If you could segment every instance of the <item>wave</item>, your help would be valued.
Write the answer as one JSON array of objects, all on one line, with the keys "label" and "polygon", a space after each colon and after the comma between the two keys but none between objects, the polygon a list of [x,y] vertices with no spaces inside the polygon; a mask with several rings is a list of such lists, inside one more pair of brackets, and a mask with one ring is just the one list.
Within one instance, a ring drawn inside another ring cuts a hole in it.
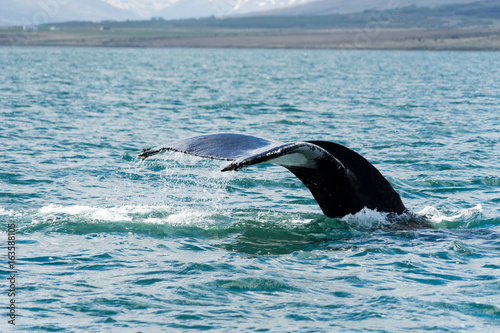
[{"label": "wave", "polygon": [[471,208],[450,210],[440,209],[433,206],[426,206],[416,214],[424,216],[432,222],[437,228],[469,228],[479,226],[481,221],[485,221],[486,218],[483,212],[483,208],[481,204],[479,204]]},{"label": "wave", "polygon": [[97,207],[81,205],[74,205],[66,206],[50,204],[39,209],[35,215],[32,224],[43,222],[59,220],[66,218],[67,220],[87,222],[134,222],[150,224],[189,225],[198,224],[209,221],[213,211],[202,210],[191,208],[178,208],[167,206],[127,205],[112,207]]},{"label": "wave", "polygon": [[261,211],[256,209],[211,209],[191,207],[181,207],[146,205],[126,205],[114,207],[97,207],[81,205],[71,205],[67,206],[50,204],[41,208],[33,214],[32,225],[42,223],[67,220],[66,221],[87,223],[92,222],[129,222],[164,225],[193,226],[191,225],[204,226],[216,224],[235,224],[252,221],[256,224],[263,225],[267,223],[271,225],[306,225],[320,221],[335,221],[353,230],[363,231],[386,228],[398,221],[398,217],[391,214],[366,208],[355,214],[350,214],[340,219],[329,218],[321,214],[311,213],[293,213],[268,210]]},{"label": "wave", "polygon": [[13,216],[14,214],[15,213],[11,210],[8,210],[2,207],[0,207],[0,216]]},{"label": "wave", "polygon": [[[127,238],[138,237],[143,240],[170,239],[176,243],[191,240],[229,251],[254,255],[268,254],[278,255],[317,249],[342,250],[355,246],[360,242],[369,242],[380,237],[380,233],[398,235],[402,231],[413,230],[409,237],[424,237],[428,233],[449,233],[448,229],[478,228],[487,225],[500,225],[500,220],[485,220],[481,213],[481,206],[466,210],[446,212],[432,207],[427,207],[419,212],[399,216],[368,209],[337,219],[330,218],[318,213],[288,212],[254,209],[206,209],[206,207],[185,207],[162,205],[128,205],[108,207],[98,207],[83,205],[62,205],[50,204],[28,212],[16,212],[0,207],[0,218],[16,222],[19,233],[26,235],[29,240],[32,234],[80,235],[86,237],[93,237],[97,235],[122,235]],[[432,226],[424,227],[431,220]]]},{"label": "wave", "polygon": [[[17,221],[26,232],[48,228],[62,231],[64,226],[72,225],[72,229],[77,229],[81,226],[90,224],[101,225],[93,230],[110,231],[143,231],[164,226],[164,230],[192,228],[219,231],[225,228],[229,233],[242,231],[246,228],[268,230],[284,230],[288,232],[333,234],[346,233],[353,235],[381,230],[402,230],[431,228],[444,229],[465,229],[483,227],[500,224],[499,218],[487,219],[480,204],[468,209],[446,210],[428,206],[417,212],[399,216],[366,208],[355,214],[351,214],[339,219],[332,219],[318,213],[286,212],[271,210],[247,209],[226,209],[219,207],[212,208],[191,206],[185,207],[166,205],[128,205],[105,207],[82,205],[63,205],[49,204],[38,209],[20,212],[0,207],[0,218],[9,221]],[[93,228],[81,227],[86,232],[91,232]]]}]

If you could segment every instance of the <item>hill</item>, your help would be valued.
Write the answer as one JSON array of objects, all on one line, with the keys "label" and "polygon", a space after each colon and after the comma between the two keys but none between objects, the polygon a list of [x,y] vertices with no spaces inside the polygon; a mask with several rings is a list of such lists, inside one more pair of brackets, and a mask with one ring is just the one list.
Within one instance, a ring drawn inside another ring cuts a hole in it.
[{"label": "hill", "polygon": [[[466,28],[491,28],[500,27],[500,1],[482,1],[473,3],[444,5],[435,7],[425,7],[409,6],[388,11],[384,10],[367,10],[361,13],[317,15],[296,15],[292,16],[284,15],[276,16],[266,15],[218,18],[213,16],[208,18],[171,20],[156,19],[140,21],[105,22],[105,24],[115,28],[144,28],[161,29],[184,28],[206,29],[210,28],[247,29],[358,29],[368,26],[375,26],[381,28],[412,28],[435,29]],[[67,22],[60,25],[68,27],[79,26],[96,27],[102,24],[88,22]]]},{"label": "hill", "polygon": [[370,10],[389,11],[409,6],[430,7],[434,7],[452,4],[460,4],[477,2],[479,0],[403,0],[399,1],[377,0],[316,0],[316,1],[280,8],[258,13],[254,13],[253,16],[259,15],[287,16],[310,15],[327,15],[344,14],[359,13]]}]

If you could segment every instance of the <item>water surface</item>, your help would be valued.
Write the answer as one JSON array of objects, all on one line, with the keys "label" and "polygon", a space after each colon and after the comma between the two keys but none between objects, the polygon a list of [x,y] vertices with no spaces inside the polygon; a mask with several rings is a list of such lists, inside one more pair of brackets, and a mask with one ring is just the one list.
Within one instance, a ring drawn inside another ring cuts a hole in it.
[{"label": "water surface", "polygon": [[[248,50],[49,48],[0,48],[0,200],[2,275],[7,277],[7,224],[16,225],[16,331],[158,331],[404,332],[416,331],[493,332],[500,329],[500,211],[499,207],[500,163],[500,60],[499,53]],[[328,140],[343,144],[363,155],[384,174],[415,214],[426,215],[434,227],[407,231],[387,230],[392,221],[383,214],[368,210],[338,220],[325,217],[306,188],[290,173],[279,166],[259,165],[238,172],[220,173],[223,162],[170,153],[140,162],[137,156],[141,149],[196,135],[219,132],[243,133],[281,141]],[[7,323],[8,287],[6,283],[0,295],[4,310],[0,324],[1,331],[14,328]]]}]

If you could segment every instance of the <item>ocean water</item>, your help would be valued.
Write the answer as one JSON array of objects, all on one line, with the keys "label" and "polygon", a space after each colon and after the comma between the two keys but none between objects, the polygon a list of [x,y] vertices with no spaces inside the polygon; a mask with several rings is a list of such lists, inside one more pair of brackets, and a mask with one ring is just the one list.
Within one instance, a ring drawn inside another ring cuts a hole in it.
[{"label": "ocean water", "polygon": [[[359,51],[178,49],[23,48],[0,48],[0,271],[2,275],[0,331],[49,332],[175,332],[198,331],[237,332],[500,332],[500,53]],[[243,133],[281,141],[328,140],[342,144],[362,154],[385,175],[414,214],[427,216],[433,227],[413,230],[392,230],[392,220],[383,213],[367,210],[339,219],[325,217],[306,188],[291,173],[275,165],[258,165],[238,172],[220,173],[225,163],[170,152],[141,162],[136,156],[142,149],[195,135],[221,132]]]}]

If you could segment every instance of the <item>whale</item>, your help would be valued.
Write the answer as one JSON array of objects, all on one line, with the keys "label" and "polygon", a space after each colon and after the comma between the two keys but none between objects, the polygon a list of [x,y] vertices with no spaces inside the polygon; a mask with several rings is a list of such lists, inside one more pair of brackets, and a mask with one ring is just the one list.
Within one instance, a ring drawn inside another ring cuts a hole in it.
[{"label": "whale", "polygon": [[138,156],[143,160],[154,155],[168,151],[173,151],[212,159],[228,161],[229,163],[221,168],[221,172],[236,171],[258,164],[267,163],[279,165],[287,169],[299,179],[309,190],[324,214],[329,217],[338,218],[351,214],[355,214],[366,208],[373,210],[400,215],[408,212],[400,196],[385,177],[369,162],[362,156],[350,149],[337,143],[326,141],[309,141],[285,143],[249,135],[229,133],[219,133],[215,134],[201,135],[177,141],[159,147],[143,149]]}]

